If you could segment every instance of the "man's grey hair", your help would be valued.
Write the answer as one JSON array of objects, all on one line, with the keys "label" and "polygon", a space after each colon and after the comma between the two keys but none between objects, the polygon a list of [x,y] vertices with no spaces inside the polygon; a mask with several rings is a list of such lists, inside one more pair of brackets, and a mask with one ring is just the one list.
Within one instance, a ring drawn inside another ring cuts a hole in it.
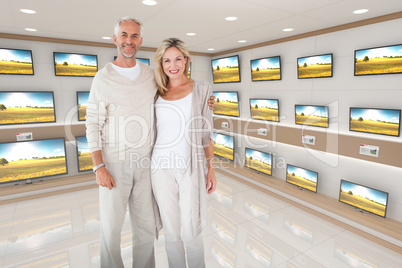
[{"label": "man's grey hair", "polygon": [[122,22],[129,21],[137,23],[140,27],[140,32],[141,38],[143,35],[143,26],[142,22],[138,20],[128,16],[124,16],[126,17],[121,18],[117,20],[116,19],[114,30],[114,35],[117,36],[118,36],[120,25]]}]

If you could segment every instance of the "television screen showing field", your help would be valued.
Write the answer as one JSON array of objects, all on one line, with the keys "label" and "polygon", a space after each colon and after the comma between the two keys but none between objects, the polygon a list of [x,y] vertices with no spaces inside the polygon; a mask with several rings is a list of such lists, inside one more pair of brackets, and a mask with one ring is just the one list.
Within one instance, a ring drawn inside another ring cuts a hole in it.
[{"label": "television screen showing field", "polygon": [[55,122],[55,112],[54,107],[53,92],[0,92],[0,125],[13,124],[39,123],[50,122]]},{"label": "television screen showing field", "polygon": [[6,143],[0,144],[0,183],[4,183],[23,180],[57,175],[67,173],[65,147],[65,143],[63,138],[55,139],[33,141],[29,141]]},{"label": "television screen showing field", "polygon": [[385,217],[386,213],[386,208],[388,197],[388,193],[387,193],[350,182],[342,180],[341,183],[340,196],[339,200],[342,202],[363,210],[367,211],[380,216]]},{"label": "television screen showing field", "polygon": [[234,116],[238,117],[239,115],[239,110],[238,97],[237,92],[213,92],[213,96],[215,96],[215,99],[214,114],[223,115]]},{"label": "television screen showing field", "polygon": [[0,74],[5,74],[28,75],[34,75],[33,69],[32,54],[30,50],[26,50],[4,49],[0,49]]},{"label": "television screen showing field", "polygon": [[240,74],[239,67],[238,56],[231,56],[233,57],[229,57],[220,59],[216,59],[211,61],[212,64],[213,80],[214,83],[240,82]]},{"label": "television screen showing field", "polygon": [[77,92],[77,97],[78,115],[78,120],[81,121],[85,121],[86,119],[86,111],[88,103],[89,94],[89,90],[88,92]]},{"label": "television screen showing field", "polygon": [[307,125],[311,126],[324,127],[328,127],[328,107],[324,106],[312,106],[300,105],[296,105],[295,108],[295,118],[296,124]]},{"label": "television screen showing field", "polygon": [[332,54],[328,54],[324,55],[315,56],[299,58],[297,59],[298,67],[298,78],[315,78],[332,77]]},{"label": "television screen showing field", "polygon": [[350,108],[350,130],[355,131],[371,133],[394,136],[399,136],[400,122],[400,118],[401,110],[374,109],[362,108]]},{"label": "television screen showing field", "polygon": [[245,153],[245,166],[260,172],[270,175],[272,174],[272,155],[270,154],[258,151],[248,148],[246,148]]},{"label": "television screen showing field", "polygon": [[252,81],[264,81],[277,80],[281,80],[280,62],[280,58],[278,55],[277,57],[273,57],[261,59],[251,60],[251,71]]},{"label": "television screen showing field", "polygon": [[227,135],[215,133],[213,133],[214,150],[214,154],[226,158],[233,161],[234,155],[233,137]]},{"label": "television screen showing field", "polygon": [[317,187],[318,173],[313,171],[291,165],[287,165],[287,171],[286,182],[293,184],[304,189],[311,190],[309,191],[317,192]]},{"label": "television screen showing field", "polygon": [[257,119],[271,121],[279,122],[279,109],[278,100],[273,100],[265,99],[267,100],[259,99],[250,99],[250,106],[251,118],[253,119]]},{"label": "television screen showing field", "polygon": [[90,153],[86,136],[80,136],[76,138],[77,153],[78,159],[78,165],[79,171],[83,171],[92,170],[93,164],[92,158]]},{"label": "television screen showing field", "polygon": [[394,45],[396,46],[391,46],[376,48],[360,50],[355,50],[355,76],[364,75],[370,75],[387,74],[402,73],[402,45]]},{"label": "television screen showing field", "polygon": [[97,56],[95,55],[75,54],[54,52],[55,68],[55,72],[56,76],[75,76],[92,77],[96,75],[97,69]]}]

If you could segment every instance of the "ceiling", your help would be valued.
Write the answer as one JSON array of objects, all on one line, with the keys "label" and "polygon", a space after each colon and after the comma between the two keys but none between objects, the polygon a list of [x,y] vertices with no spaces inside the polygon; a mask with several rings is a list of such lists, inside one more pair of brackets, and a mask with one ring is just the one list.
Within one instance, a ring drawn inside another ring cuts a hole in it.
[{"label": "ceiling", "polygon": [[[113,37],[114,20],[127,15],[141,20],[144,24],[143,47],[157,48],[162,40],[169,37],[178,37],[188,44],[190,51],[212,54],[322,29],[402,11],[402,0],[156,0],[159,4],[152,6],[144,5],[141,0],[0,0],[0,33],[78,40],[113,44],[113,40],[105,40],[101,37]],[[35,10],[36,14],[27,14],[20,12],[20,8]],[[352,12],[358,9],[369,9],[367,13],[356,15]],[[239,18],[235,21],[225,21],[227,16],[234,16]],[[37,32],[28,32],[24,28],[35,28]],[[292,32],[284,32],[283,28],[294,28]],[[195,36],[187,36],[186,33],[195,33]],[[246,43],[239,43],[238,40],[246,40]],[[213,51],[207,50],[214,47]]]}]

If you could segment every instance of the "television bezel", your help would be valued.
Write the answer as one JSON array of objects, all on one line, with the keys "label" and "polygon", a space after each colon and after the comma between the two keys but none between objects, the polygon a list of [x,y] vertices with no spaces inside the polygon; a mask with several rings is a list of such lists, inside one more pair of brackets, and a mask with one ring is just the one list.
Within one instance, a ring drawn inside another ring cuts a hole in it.
[{"label": "television bezel", "polygon": [[[245,147],[245,161],[244,166],[247,168],[257,172],[260,173],[270,176],[272,176],[273,159],[273,155],[271,153],[267,153],[262,151],[247,147]],[[260,171],[246,165],[246,153],[247,149],[248,149],[261,153],[267,154],[269,155],[271,159],[270,158],[271,162],[271,174],[268,174],[264,172]]]},{"label": "television bezel", "polygon": [[[389,109],[373,108],[355,107],[349,107],[349,131],[357,132],[361,133],[365,133],[379,135],[394,137],[400,137],[401,118],[401,110],[399,109]],[[398,131],[398,135],[392,135],[379,133],[373,132],[364,131],[354,130],[351,129],[351,113],[352,109],[361,109],[380,110],[386,110],[395,111],[399,111],[399,116]]]},{"label": "television bezel", "polygon": [[[212,59],[211,62],[211,67],[213,82],[213,84],[218,84],[235,83],[239,83],[241,82],[241,78],[240,63],[239,55],[231,55],[233,56],[228,56],[220,58]],[[238,73],[239,79],[238,81],[220,82],[215,82],[215,79],[213,71],[213,63],[214,61],[223,59],[227,58],[231,58],[233,57],[237,57],[238,67]]]},{"label": "television bezel", "polygon": [[29,51],[31,56],[32,66],[32,74],[28,74],[12,73],[0,73],[0,75],[34,75],[35,73],[34,66],[34,62],[32,50],[25,49],[21,49],[5,48],[0,48],[1,49],[18,51]]},{"label": "television bezel", "polygon": [[[297,78],[300,79],[312,79],[325,78],[329,78],[333,77],[333,69],[334,62],[333,53],[326,53],[322,54],[314,55],[309,56],[299,57],[297,59],[296,65],[297,63]],[[309,58],[312,57],[324,56],[327,55],[331,55],[331,75],[329,76],[325,76],[311,77],[307,77],[301,78],[299,72],[299,62],[298,64],[299,59]]]},{"label": "television bezel", "polygon": [[82,93],[88,93],[89,95],[90,91],[78,91],[76,92],[77,104],[77,120],[80,122],[85,122],[86,120],[87,119],[80,120],[79,111],[79,104],[80,106],[79,99],[79,94]]},{"label": "television bezel", "polygon": [[[216,131],[212,132],[220,135],[222,135],[227,136],[232,138],[233,140],[233,153],[232,155],[233,159],[230,159],[220,155],[214,153],[214,155],[215,155],[221,158],[226,159],[230,161],[234,161],[235,155],[235,141],[234,136],[228,135],[229,134],[225,134],[218,132],[214,132]],[[215,141],[214,142],[215,144]]]},{"label": "television bezel", "polygon": [[213,110],[213,115],[224,116],[234,117],[239,118],[240,116],[240,108],[239,95],[238,91],[214,91],[213,90],[212,95],[215,93],[236,93],[237,99],[238,99],[237,104],[238,102],[238,114],[239,114],[238,116],[232,115],[223,114],[215,113],[215,110]]},{"label": "television bezel", "polygon": [[92,168],[84,170],[80,170],[79,158],[78,151],[78,142],[77,138],[86,137],[85,135],[81,135],[79,136],[75,136],[76,148],[76,154],[77,164],[78,172],[85,172],[92,171]]},{"label": "television bezel", "polygon": [[[251,59],[250,61],[250,65],[251,81],[254,82],[274,81],[278,81],[282,80],[282,73],[281,62],[281,58],[278,54],[278,56],[265,57],[256,59]],[[256,61],[266,59],[270,59],[272,58],[279,58],[279,72],[280,78],[278,79],[273,79],[255,80],[253,79],[252,70],[252,65],[253,61]]]},{"label": "television bezel", "polygon": [[356,77],[362,76],[366,76],[375,75],[373,76],[380,75],[384,75],[401,74],[402,72],[389,73],[385,73],[369,74],[356,74],[356,54],[358,51],[367,50],[383,48],[397,46],[402,46],[402,44],[396,44],[394,45],[390,45],[375,47],[370,48],[358,49],[354,50],[354,59],[353,57],[354,63],[354,76],[358,76]]},{"label": "television bezel", "polygon": [[[288,183],[297,187],[301,189],[307,190],[311,192],[316,193],[318,192],[319,174],[317,171],[315,171],[298,166],[291,164],[287,163],[286,172],[286,180],[285,178],[286,183]],[[303,169],[308,171],[313,172],[317,174],[317,180],[316,184],[315,191],[313,191],[309,189],[292,183],[288,181],[287,175],[288,173],[288,169],[289,165],[298,168]]]},{"label": "television bezel", "polygon": [[[273,122],[280,122],[280,114],[279,99],[273,99],[257,98],[249,98],[249,104],[250,114],[250,118],[254,120],[259,120]],[[252,117],[251,106],[251,100],[275,100],[277,101],[278,111],[278,121],[265,119],[254,118]]]},{"label": "television bezel", "polygon": [[57,74],[56,69],[56,62],[55,60],[56,54],[63,54],[80,55],[91,56],[95,56],[96,60],[96,71],[100,70],[99,69],[98,56],[94,54],[79,53],[63,52],[53,52],[53,64],[54,68],[55,76],[66,77],[92,77],[92,79],[95,75],[94,76],[90,76],[74,75],[63,75]]},{"label": "television bezel", "polygon": [[34,124],[38,124],[55,123],[56,121],[56,106],[54,98],[54,91],[1,91],[0,94],[3,93],[50,93],[52,94],[53,106],[54,121],[34,122],[30,122],[16,123],[4,124],[0,123],[0,127],[2,126],[15,125],[19,125]]},{"label": "television bezel", "polygon": [[[295,123],[296,125],[307,126],[317,127],[324,128],[329,128],[330,121],[329,114],[329,108],[328,106],[318,105],[309,105],[295,104],[294,112],[295,118]],[[304,106],[321,107],[326,107],[327,109],[327,115],[328,117],[327,116],[328,121],[327,126],[319,126],[307,124],[304,124],[296,123],[296,106]]]},{"label": "television bezel", "polygon": [[[386,218],[388,206],[389,198],[389,193],[384,191],[383,191],[370,187],[360,184],[342,179],[341,179],[340,183],[339,192],[339,196],[338,201],[342,203],[350,206],[357,209],[367,212],[380,217]],[[384,216],[380,215],[364,209],[345,202],[341,200],[341,194],[342,186],[342,182],[346,182],[351,183],[358,186],[363,187],[380,192],[385,193],[387,196],[386,204],[385,205]]]},{"label": "television bezel", "polygon": [[29,140],[21,141],[1,142],[0,143],[0,144],[17,143],[21,143],[39,141],[44,141],[61,139],[63,140],[64,150],[64,154],[66,171],[65,173],[61,173],[57,174],[42,176],[32,178],[28,178],[17,180],[10,181],[4,182],[0,182],[0,185],[12,184],[13,183],[17,185],[18,183],[15,182],[20,182],[25,181],[42,179],[57,176],[64,175],[68,174],[68,167],[66,145],[66,141],[65,137],[59,137],[59,138],[39,139]]}]

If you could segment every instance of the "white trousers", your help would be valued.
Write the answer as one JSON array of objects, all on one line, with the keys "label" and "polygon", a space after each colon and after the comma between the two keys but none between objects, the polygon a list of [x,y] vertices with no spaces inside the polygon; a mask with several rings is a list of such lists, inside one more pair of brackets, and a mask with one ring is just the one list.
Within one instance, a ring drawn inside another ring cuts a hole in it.
[{"label": "white trousers", "polygon": [[152,193],[150,175],[150,168],[130,168],[129,160],[115,163],[106,163],[106,167],[115,180],[116,188],[110,190],[106,187],[99,187],[99,201],[101,226],[100,245],[100,263],[101,268],[124,268],[120,246],[122,229],[128,205],[131,224],[132,234],[132,250],[133,258],[132,267],[139,268],[150,268],[155,267],[154,247],[155,233],[155,224],[154,215],[152,207]]},{"label": "white trousers", "polygon": [[182,173],[181,170],[167,169],[156,169],[152,171],[151,178],[154,195],[158,204],[164,230],[165,238],[165,245],[170,268],[186,268],[186,254],[187,256],[187,263],[189,268],[205,268],[203,238],[201,234],[193,238],[191,215],[191,187],[196,187],[191,181],[190,176]]}]

